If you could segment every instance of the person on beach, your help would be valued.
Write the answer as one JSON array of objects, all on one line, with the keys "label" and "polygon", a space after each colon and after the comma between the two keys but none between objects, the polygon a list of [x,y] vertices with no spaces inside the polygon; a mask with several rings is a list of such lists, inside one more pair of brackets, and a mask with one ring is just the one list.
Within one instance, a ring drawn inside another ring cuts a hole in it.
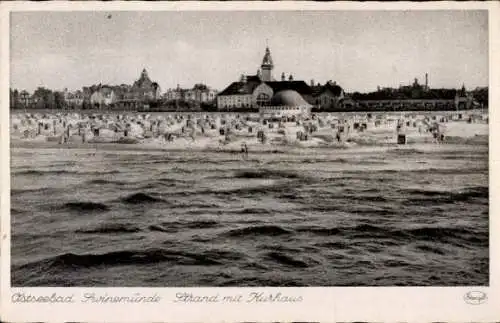
[{"label": "person on beach", "polygon": [[241,149],[241,153],[243,157],[243,159],[247,159],[248,157],[248,147],[246,143],[243,143]]}]

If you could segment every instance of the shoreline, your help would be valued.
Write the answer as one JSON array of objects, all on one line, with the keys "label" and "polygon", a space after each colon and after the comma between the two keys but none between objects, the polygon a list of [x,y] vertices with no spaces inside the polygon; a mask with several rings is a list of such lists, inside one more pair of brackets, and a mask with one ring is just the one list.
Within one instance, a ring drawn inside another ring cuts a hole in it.
[{"label": "shoreline", "polygon": [[[361,150],[377,150],[392,149],[411,150],[417,148],[428,148],[431,150],[444,150],[456,148],[457,146],[464,147],[469,147],[475,149],[483,147],[487,149],[489,144],[487,136],[477,136],[470,138],[456,138],[445,143],[437,144],[433,143],[429,140],[424,140],[402,144],[385,142],[368,144],[351,143],[350,145],[338,145],[310,146],[300,147],[292,145],[250,145],[249,154],[302,154],[314,151],[349,152],[353,152]],[[140,143],[129,144],[127,143],[68,143],[60,144],[56,142],[48,142],[15,140],[10,142],[10,149],[40,149],[79,150],[112,151],[147,152],[168,152],[177,153],[188,152],[211,153],[241,154],[241,150],[232,145],[224,146],[187,146],[183,147],[166,145],[162,147],[157,145],[144,145]]]}]

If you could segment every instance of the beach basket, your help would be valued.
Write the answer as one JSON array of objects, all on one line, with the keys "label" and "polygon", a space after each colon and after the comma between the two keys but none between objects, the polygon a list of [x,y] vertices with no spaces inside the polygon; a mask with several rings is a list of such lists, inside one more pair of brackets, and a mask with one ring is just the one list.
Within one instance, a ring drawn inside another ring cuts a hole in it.
[{"label": "beach basket", "polygon": [[404,134],[399,134],[397,137],[397,144],[406,144],[406,135]]}]

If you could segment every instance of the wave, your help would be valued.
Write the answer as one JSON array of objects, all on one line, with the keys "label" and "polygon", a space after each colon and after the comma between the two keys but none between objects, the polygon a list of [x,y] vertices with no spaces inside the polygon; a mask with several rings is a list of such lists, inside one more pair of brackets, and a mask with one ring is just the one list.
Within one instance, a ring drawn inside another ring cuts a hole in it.
[{"label": "wave", "polygon": [[271,211],[267,209],[261,208],[244,208],[242,209],[237,211],[233,211],[230,213],[241,214],[266,214],[273,213],[271,214],[279,213],[281,212],[274,210]]},{"label": "wave", "polygon": [[426,252],[430,252],[441,255],[445,255],[446,253],[445,251],[439,248],[426,245],[420,245],[416,246],[416,248],[422,251]]},{"label": "wave", "polygon": [[419,196],[423,196],[423,198],[415,198],[411,197],[403,203],[410,204],[416,204],[418,205],[432,203],[442,203],[446,204],[460,202],[466,202],[471,200],[480,199],[489,199],[489,187],[472,187],[462,191],[454,192],[442,192],[438,191],[418,190],[410,190],[405,192],[407,193]]},{"label": "wave", "polygon": [[220,226],[220,224],[218,221],[210,220],[199,220],[201,221],[185,222],[165,222],[161,224],[155,224],[148,227],[149,230],[154,231],[165,232],[169,233],[176,232],[182,229],[199,229],[212,228]]},{"label": "wave", "polygon": [[342,226],[329,228],[319,227],[305,227],[296,229],[297,232],[325,236],[340,236],[349,238],[366,239],[386,239],[402,241],[406,243],[415,241],[416,240],[449,243],[457,245],[470,244],[479,244],[483,245],[488,243],[488,232],[478,232],[468,228],[424,227],[408,229],[398,229],[391,227],[383,227],[367,224],[352,226]]},{"label": "wave", "polygon": [[105,204],[101,203],[91,202],[69,202],[64,204],[56,205],[50,205],[46,206],[51,210],[66,210],[70,211],[79,212],[107,211],[111,208]]},{"label": "wave", "polygon": [[153,231],[169,233],[177,232],[178,230],[178,228],[172,227],[165,227],[161,225],[151,225],[147,228],[151,231]]},{"label": "wave", "polygon": [[257,170],[250,170],[238,171],[234,174],[233,178],[244,178],[253,179],[257,178],[268,179],[279,179],[284,178],[291,179],[302,178],[297,172],[291,171],[270,170],[268,169],[259,169]]},{"label": "wave", "polygon": [[223,234],[230,237],[260,236],[263,235],[271,236],[284,235],[292,234],[294,232],[276,225],[263,225],[259,226],[245,227],[231,230]]},{"label": "wave", "polygon": [[10,214],[12,215],[16,215],[25,213],[27,211],[15,208],[11,208],[10,210]]},{"label": "wave", "polygon": [[103,185],[110,184],[122,186],[127,185],[128,183],[120,181],[112,180],[98,179],[96,179],[85,182],[85,184],[96,185]]},{"label": "wave", "polygon": [[19,266],[19,269],[26,270],[44,271],[51,270],[66,270],[70,268],[77,269],[81,268],[104,267],[126,265],[145,265],[166,262],[182,265],[196,265],[200,266],[221,265],[216,254],[210,252],[202,254],[154,248],[156,249],[138,250],[127,250],[110,252],[99,254],[81,254],[67,253],[39,261],[33,262]]},{"label": "wave", "polygon": [[221,206],[220,205],[213,203],[194,203],[196,202],[190,203],[177,203],[173,202],[169,207],[169,208],[174,209],[196,208],[202,208],[200,209],[207,208],[218,208]]},{"label": "wave", "polygon": [[37,188],[17,189],[11,189],[11,195],[18,195],[26,193],[40,193],[47,194],[49,195],[57,192],[61,190],[64,190],[64,188],[50,188],[44,187],[46,188]]},{"label": "wave", "polygon": [[12,172],[12,175],[48,175],[52,174],[56,175],[63,174],[68,174],[77,173],[75,172],[64,170],[35,170],[31,169],[29,170],[28,170]]},{"label": "wave", "polygon": [[394,148],[396,149],[391,149],[387,150],[387,153],[391,153],[400,155],[417,154],[426,154],[426,152],[424,151],[413,148],[403,149],[405,148]]},{"label": "wave", "polygon": [[381,216],[385,216],[398,214],[393,210],[389,209],[357,209],[347,208],[342,211],[349,212],[351,212],[360,215],[367,215],[376,216],[374,215]]},{"label": "wave", "polygon": [[115,223],[113,224],[106,224],[99,226],[95,228],[85,229],[81,229],[75,230],[75,233],[90,234],[97,234],[120,233],[135,233],[141,231],[140,228],[137,227],[130,224],[125,224]]},{"label": "wave", "polygon": [[467,174],[474,174],[488,172],[488,167],[470,168],[465,168],[461,169],[453,168],[427,168],[423,169],[405,170],[402,171],[398,170],[389,170],[379,171],[376,173],[397,173],[402,176],[405,174],[418,174],[422,173],[426,174],[439,175],[462,174],[460,175]]},{"label": "wave", "polygon": [[139,192],[140,193],[135,193],[125,197],[121,199],[124,203],[133,204],[139,204],[150,203],[163,202],[163,200],[159,198],[154,197],[145,193]]},{"label": "wave", "polygon": [[117,170],[107,171],[90,171],[92,172],[80,171],[58,170],[38,170],[30,169],[32,170],[28,170],[13,172],[12,174],[13,176],[20,175],[58,175],[65,174],[88,175],[101,175],[114,174],[121,173]]},{"label": "wave", "polygon": [[309,266],[305,261],[299,260],[280,252],[270,252],[266,254],[266,257],[279,263],[285,265],[297,268],[308,268]]},{"label": "wave", "polygon": [[235,197],[233,196],[242,197],[252,197],[256,195],[263,195],[271,193],[276,193],[281,192],[288,189],[289,185],[280,183],[273,185],[264,185],[256,187],[244,187],[240,188],[221,191],[213,191],[205,192],[211,194],[228,196]]},{"label": "wave", "polygon": [[434,191],[419,189],[411,189],[407,190],[403,190],[400,192],[413,195],[420,195],[432,197],[448,196],[449,194],[449,192],[438,191]]},{"label": "wave", "polygon": [[467,200],[471,198],[489,198],[489,187],[473,187],[461,192],[453,193],[452,196],[456,199],[463,200]]},{"label": "wave", "polygon": [[478,243],[480,244],[488,242],[488,232],[477,232],[470,229],[462,228],[429,227],[423,227],[421,228],[417,228],[395,232],[401,235],[406,235],[411,238],[416,238],[420,240],[431,241],[435,241],[452,242],[451,240],[461,241],[469,243]]}]

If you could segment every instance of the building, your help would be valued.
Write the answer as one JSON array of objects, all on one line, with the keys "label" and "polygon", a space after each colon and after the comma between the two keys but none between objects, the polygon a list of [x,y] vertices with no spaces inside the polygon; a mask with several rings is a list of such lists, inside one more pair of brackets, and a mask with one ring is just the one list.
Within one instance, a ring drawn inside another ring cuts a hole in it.
[{"label": "building", "polygon": [[297,91],[291,90],[283,90],[278,92],[271,98],[270,103],[266,105],[260,106],[259,112],[262,117],[271,118],[276,118],[296,116],[302,116],[306,117],[310,115],[312,109],[312,105],[307,102]]},{"label": "building", "polygon": [[36,98],[29,94],[30,93],[25,90],[22,90],[19,94],[19,99],[23,107],[27,108],[31,106],[36,103]]},{"label": "building", "polygon": [[233,82],[217,95],[217,106],[219,110],[242,109],[254,109],[271,104],[271,100],[275,94],[281,91],[289,90],[294,91],[303,98],[306,102],[311,103],[313,100],[313,93],[311,87],[304,82],[295,80],[291,74],[287,78],[283,72],[281,76],[281,81],[276,81],[273,76],[274,64],[269,47],[266,47],[265,53],[260,68],[255,75],[241,75],[239,81]]},{"label": "building", "polygon": [[90,103],[92,107],[96,108],[100,108],[107,107],[113,104],[117,101],[116,95],[114,90],[112,86],[103,85],[105,86],[101,86],[94,92],[93,92],[90,98]]},{"label": "building", "polygon": [[311,86],[312,90],[312,104],[317,108],[321,110],[333,109],[341,107],[345,96],[344,91],[336,82],[330,80],[323,85],[319,84],[314,86]]},{"label": "building", "polygon": [[78,91],[71,92],[66,88],[65,87],[63,94],[66,105],[70,107],[78,108],[82,107],[84,100],[84,93],[80,90],[76,90]]},{"label": "building", "polygon": [[261,77],[262,81],[267,82],[273,81],[272,72],[274,68],[272,57],[268,46],[266,49],[264,57],[261,66]]},{"label": "building", "polygon": [[420,110],[424,111],[473,109],[482,106],[474,98],[472,92],[467,92],[464,85],[461,90],[441,88],[431,89],[428,84],[428,76],[426,73],[426,85],[420,85],[417,78],[414,80],[413,84],[396,88],[380,88],[375,92],[360,94],[362,93],[354,93],[352,98],[356,101],[356,105],[364,109],[373,110],[385,111],[389,110],[398,111]]},{"label": "building", "polygon": [[254,75],[248,76],[242,75],[240,81],[231,83],[230,85],[217,96],[217,105],[218,109],[247,108],[253,108],[264,105],[270,102],[274,92],[272,87],[262,81],[258,75]]},{"label": "building", "polygon": [[455,101],[454,100],[455,104],[457,110],[464,110],[476,108],[480,107],[480,104],[474,100],[473,95],[471,92],[466,91],[465,85],[463,83],[461,90],[460,90],[456,92]]},{"label": "building", "polygon": [[146,105],[150,102],[159,100],[161,97],[161,89],[158,83],[151,81],[145,68],[142,70],[140,77],[131,85],[125,84],[110,86],[112,85],[94,85],[90,87],[84,87],[82,93],[83,102],[89,102],[92,107],[97,107],[112,106],[121,109],[133,110]]},{"label": "building", "polygon": [[199,83],[194,85],[194,87],[190,89],[182,89],[178,84],[176,89],[170,89],[164,94],[164,98],[168,101],[182,100],[185,101],[191,101],[199,103],[210,103],[215,101],[217,95],[217,91],[201,83]]},{"label": "building", "polygon": [[158,83],[151,81],[145,68],[143,70],[138,80],[135,81],[130,89],[131,95],[126,99],[130,99],[145,100],[143,101],[150,100],[158,100],[161,96],[161,89]]}]

